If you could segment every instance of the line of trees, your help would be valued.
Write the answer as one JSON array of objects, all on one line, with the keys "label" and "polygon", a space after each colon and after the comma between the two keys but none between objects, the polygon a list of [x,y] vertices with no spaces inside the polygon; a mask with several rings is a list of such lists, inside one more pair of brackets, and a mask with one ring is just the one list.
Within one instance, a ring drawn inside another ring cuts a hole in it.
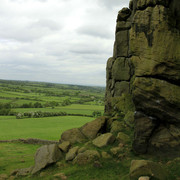
[{"label": "line of trees", "polygon": [[12,111],[11,113],[11,104],[9,103],[0,103],[0,115],[11,115]]},{"label": "line of trees", "polygon": [[33,112],[17,113],[16,115],[16,119],[32,118],[39,118],[46,117],[61,116],[80,116],[89,117],[93,117],[93,115],[79,114],[74,114],[63,112],[48,112],[36,111],[38,112]]}]

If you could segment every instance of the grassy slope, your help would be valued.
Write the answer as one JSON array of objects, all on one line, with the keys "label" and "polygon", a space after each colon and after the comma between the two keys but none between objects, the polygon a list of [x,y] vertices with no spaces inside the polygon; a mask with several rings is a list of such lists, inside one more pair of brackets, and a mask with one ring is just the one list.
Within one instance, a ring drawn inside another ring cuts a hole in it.
[{"label": "grassy slope", "polygon": [[17,143],[0,143],[0,174],[4,174],[5,173],[10,174],[13,170],[23,168],[32,166],[34,163],[34,158],[33,158],[36,151],[39,146],[37,145],[32,145]]}]

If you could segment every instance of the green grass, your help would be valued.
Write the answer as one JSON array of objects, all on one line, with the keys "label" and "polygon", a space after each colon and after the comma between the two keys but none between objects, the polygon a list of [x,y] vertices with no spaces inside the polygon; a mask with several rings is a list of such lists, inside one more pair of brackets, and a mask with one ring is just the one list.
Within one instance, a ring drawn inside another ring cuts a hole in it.
[{"label": "green grass", "polygon": [[0,174],[7,173],[5,174],[9,174],[13,170],[22,168],[29,167],[34,165],[34,158],[33,158],[36,151],[39,146],[40,145],[33,145],[17,143],[0,143]]},{"label": "green grass", "polygon": [[92,105],[84,105],[76,104],[72,104],[72,105],[60,107],[50,108],[52,107],[42,108],[17,108],[12,110],[15,112],[22,112],[20,113],[29,112],[41,111],[44,112],[64,112],[74,114],[79,114],[92,115],[93,111],[100,111],[103,115],[104,110],[104,106]]},{"label": "green grass", "polygon": [[86,117],[70,116],[51,117],[43,118],[38,118],[18,119],[14,118],[16,117],[10,116],[0,116],[0,140],[6,140],[22,138],[37,138],[49,140],[59,140],[62,132],[68,129],[70,129],[75,127],[79,127],[83,125],[88,122],[93,120],[93,118]]}]

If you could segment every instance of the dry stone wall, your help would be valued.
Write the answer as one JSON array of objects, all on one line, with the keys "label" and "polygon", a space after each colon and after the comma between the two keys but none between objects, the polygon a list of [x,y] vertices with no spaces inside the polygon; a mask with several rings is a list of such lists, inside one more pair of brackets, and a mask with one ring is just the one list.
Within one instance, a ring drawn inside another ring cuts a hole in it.
[{"label": "dry stone wall", "polygon": [[107,78],[105,110],[106,114],[113,116],[120,113],[126,114],[130,112],[134,112],[134,135],[133,148],[138,153],[151,153],[158,152],[162,153],[179,154],[178,150],[180,150],[180,0],[131,0],[128,8],[124,8],[118,13],[115,38],[113,57],[109,58],[107,65]]}]

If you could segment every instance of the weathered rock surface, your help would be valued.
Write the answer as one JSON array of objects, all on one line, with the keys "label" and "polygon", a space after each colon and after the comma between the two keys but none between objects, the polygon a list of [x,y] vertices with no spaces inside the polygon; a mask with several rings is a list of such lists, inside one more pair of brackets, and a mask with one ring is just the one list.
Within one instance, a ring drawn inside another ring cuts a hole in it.
[{"label": "weathered rock surface", "polygon": [[18,169],[13,171],[12,173],[11,171],[11,175],[16,177],[25,176],[29,175],[32,171],[33,169],[33,167],[29,167],[29,168]]},{"label": "weathered rock surface", "polygon": [[126,144],[130,142],[130,137],[126,134],[122,132],[119,132],[117,135],[116,139],[121,143]]},{"label": "weathered rock surface", "polygon": [[58,145],[59,149],[66,153],[67,151],[68,153],[69,148],[70,150],[71,145],[69,141],[66,141],[62,142],[62,143]]},{"label": "weathered rock surface", "polygon": [[119,155],[117,154],[122,153],[123,149],[122,147],[114,147],[110,149],[110,152],[114,155]]},{"label": "weathered rock surface", "polygon": [[63,173],[58,173],[52,176],[56,179],[67,180],[69,178]]},{"label": "weathered rock surface", "polygon": [[85,125],[80,128],[81,132],[89,139],[94,139],[97,135],[99,133],[103,133],[104,130],[105,132],[105,125],[107,118],[102,116],[102,117],[95,119],[95,120],[85,124]]},{"label": "weathered rock surface", "polygon": [[108,145],[113,143],[115,140],[115,136],[113,134],[109,133],[104,133],[106,134],[103,134],[99,136],[92,141],[93,145],[94,145],[100,148]]},{"label": "weathered rock surface", "polygon": [[34,174],[47,166],[51,164],[55,163],[62,158],[63,158],[62,152],[59,149],[57,144],[53,144],[49,145],[45,145],[39,148],[36,153],[35,158],[35,165],[31,173]]},{"label": "weathered rock surface", "polygon": [[84,142],[86,139],[86,138],[79,129],[80,128],[74,128],[69,130],[68,130],[62,133],[60,141],[62,142],[65,141],[69,141],[71,144]]},{"label": "weathered rock surface", "polygon": [[148,176],[142,176],[137,179],[139,180],[150,180],[150,177]]},{"label": "weathered rock surface", "polygon": [[101,153],[102,158],[107,159],[113,158],[111,156],[111,155],[104,151]]},{"label": "weathered rock surface", "polygon": [[6,174],[0,174],[0,180],[4,180],[8,179],[8,175]]},{"label": "weathered rock surface", "polygon": [[76,156],[78,152],[79,148],[80,147],[76,146],[72,148],[71,148],[66,155],[65,160],[68,161],[69,161],[73,160]]},{"label": "weathered rock surface", "polygon": [[167,178],[167,173],[165,169],[159,164],[151,161],[143,160],[132,160],[130,170],[130,180],[136,180],[140,177],[143,176],[147,176],[153,179],[162,180],[166,180]]},{"label": "weathered rock surface", "polygon": [[100,158],[100,154],[95,150],[86,150],[85,152],[81,153],[78,154],[74,160],[73,163],[81,165],[83,165],[96,161],[94,160],[98,160]]},{"label": "weathered rock surface", "polygon": [[[179,134],[180,128],[180,0],[131,0],[129,5],[130,9],[124,8],[118,13],[115,39],[113,57],[108,59],[106,71],[107,84],[106,87],[105,113],[112,115],[120,113],[125,114],[124,120],[126,124],[127,113],[131,114],[131,118],[134,111],[131,101],[132,100],[135,107],[135,113],[134,119],[135,128],[133,148],[137,153],[161,153],[163,152],[172,154],[176,156],[179,156],[180,144]],[[173,128],[175,125],[176,129]]]},{"label": "weathered rock surface", "polygon": [[111,123],[111,127],[110,132],[113,133],[117,133],[123,130],[124,128],[123,124],[124,125],[122,122],[116,120]]}]

